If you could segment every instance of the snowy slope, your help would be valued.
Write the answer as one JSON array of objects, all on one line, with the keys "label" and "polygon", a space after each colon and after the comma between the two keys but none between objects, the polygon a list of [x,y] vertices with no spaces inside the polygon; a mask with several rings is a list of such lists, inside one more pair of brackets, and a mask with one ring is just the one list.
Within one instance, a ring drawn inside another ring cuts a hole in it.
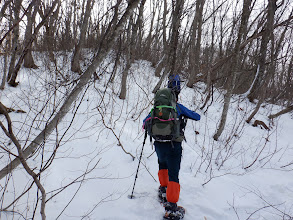
[{"label": "snowy slope", "polygon": [[[56,139],[61,141],[55,159],[49,168],[42,174],[41,178],[47,193],[46,215],[47,219],[142,220],[162,219],[164,208],[157,202],[157,189],[159,185],[157,175],[158,168],[156,155],[149,141],[145,145],[133,199],[127,198],[131,194],[143,140],[142,121],[151,108],[152,90],[159,79],[154,76],[154,69],[146,61],[138,61],[132,66],[128,81],[127,100],[118,99],[121,76],[117,76],[112,84],[108,82],[112,66],[105,62],[105,67],[96,73],[104,73],[100,79],[92,83],[84,95],[75,104],[80,107],[70,112],[46,142],[43,151],[47,153],[44,160],[48,159],[56,146]],[[204,85],[199,85],[196,89],[184,88],[179,98],[179,102],[201,114],[202,118],[199,122],[188,121],[186,132],[187,142],[183,143],[183,156],[180,173],[181,192],[179,204],[187,209],[185,220],[233,220],[238,219],[273,220],[290,219],[289,215],[293,216],[293,190],[292,165],[287,165],[292,162],[293,149],[290,139],[293,127],[292,114],[283,115],[272,124],[267,119],[268,113],[278,111],[281,107],[269,105],[264,106],[255,118],[263,121],[271,126],[270,131],[248,125],[245,121],[255,106],[240,96],[233,97],[225,131],[218,142],[213,141],[212,137],[220,120],[223,98],[217,90],[214,95],[214,101],[207,111],[199,109],[204,101]],[[51,83],[55,78],[52,68],[50,74],[44,64],[44,60],[38,59],[42,68],[33,71],[22,69],[19,79],[21,85],[16,88],[7,88],[1,92],[0,99],[5,105],[26,110],[27,114],[9,113],[13,120],[16,134],[23,145],[27,145],[43,128],[46,120],[50,120],[52,111],[63,101],[62,97],[70,90],[72,86],[58,87],[57,93],[49,92],[58,85]],[[35,186],[29,193],[8,209],[15,212],[0,212],[0,219],[31,219],[37,199]],[[6,206],[25,190],[32,181],[20,166],[9,181],[2,208]],[[30,165],[39,169],[41,165],[41,150],[28,161]],[[47,99],[51,99],[44,113],[38,115]],[[38,206],[34,219],[41,219]],[[2,169],[7,158],[3,157],[0,163]],[[0,181],[2,194],[5,183],[4,179]],[[137,158],[133,161],[130,155],[125,153],[122,148]],[[4,134],[1,130],[1,142],[5,142]],[[58,194],[58,189],[68,186]],[[4,117],[0,116],[0,120],[4,122]],[[122,146],[118,146],[118,137]],[[32,124],[33,128],[28,132]]]}]

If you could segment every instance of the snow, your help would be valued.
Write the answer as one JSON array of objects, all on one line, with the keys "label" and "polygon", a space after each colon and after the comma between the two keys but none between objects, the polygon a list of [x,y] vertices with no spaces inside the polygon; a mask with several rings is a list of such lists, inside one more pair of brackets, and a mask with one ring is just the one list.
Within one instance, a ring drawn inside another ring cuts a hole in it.
[{"label": "snow", "polygon": [[[112,220],[143,220],[162,219],[164,210],[157,200],[158,179],[157,174],[158,170],[157,157],[148,138],[146,142],[134,191],[134,198],[130,199],[144,136],[142,121],[151,109],[152,90],[159,79],[154,76],[154,70],[148,61],[137,61],[133,64],[128,79],[128,88],[126,101],[118,99],[121,75],[117,75],[113,83],[108,83],[113,64],[106,60],[103,68],[96,71],[103,76],[98,80],[92,81],[89,87],[77,101],[72,109],[40,149],[27,162],[37,172],[50,157],[57,145],[58,149],[52,164],[41,174],[41,181],[47,191],[46,215],[48,219],[73,220],[77,219]],[[279,111],[282,107],[266,103],[254,118],[263,121],[271,127],[270,131],[249,125],[245,121],[255,106],[240,95],[233,96],[225,130],[217,143],[212,138],[219,123],[223,104],[223,97],[217,89],[214,95],[214,101],[207,111],[199,109],[204,102],[205,94],[203,94],[205,85],[200,84],[194,90],[184,86],[178,101],[201,115],[201,120],[197,122],[189,120],[185,131],[187,142],[183,142],[183,155],[180,173],[181,194],[178,204],[186,208],[185,220],[233,220],[237,219],[270,220],[293,219],[293,192],[292,163],[293,150],[291,140],[293,125],[292,115],[288,114],[281,116],[272,122],[266,118],[270,113]],[[19,77],[20,85],[16,88],[7,87],[0,94],[1,102],[9,107],[25,110],[26,114],[10,113],[16,135],[22,145],[26,147],[44,127],[46,122],[54,116],[54,110],[58,109],[73,86],[59,80],[55,84],[56,72],[53,66],[45,65],[45,58],[39,55],[38,64],[40,68],[36,70],[21,69]],[[33,182],[20,165],[10,177],[0,180],[1,208],[5,208]],[[32,219],[37,199],[37,190],[34,185],[30,192],[21,198],[6,211],[0,212],[0,219]],[[0,138],[1,144],[15,153],[14,145],[8,145],[8,139],[1,130]],[[1,149],[0,154],[0,170],[4,167],[9,159]],[[72,74],[63,66],[60,58],[60,68],[64,76],[72,78]],[[42,219],[39,213],[40,200],[34,218]],[[45,152],[42,165],[41,161],[41,152]],[[6,125],[5,117],[1,115],[0,119]],[[121,148],[133,155],[135,160]],[[3,188],[8,181],[7,189]],[[118,137],[121,143],[119,147]]]}]

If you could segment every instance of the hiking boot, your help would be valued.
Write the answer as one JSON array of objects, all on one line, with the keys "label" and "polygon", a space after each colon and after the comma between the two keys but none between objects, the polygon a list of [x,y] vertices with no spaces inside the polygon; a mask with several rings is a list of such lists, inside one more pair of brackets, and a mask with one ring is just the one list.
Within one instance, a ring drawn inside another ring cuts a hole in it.
[{"label": "hiking boot", "polygon": [[166,193],[167,187],[160,186],[158,190],[158,197],[160,202],[164,204],[167,202]]},{"label": "hiking boot", "polygon": [[179,206],[178,207],[176,203],[173,203],[167,202],[165,206],[165,212],[166,210],[165,214],[164,219],[173,220],[178,220],[183,219],[185,213],[185,209],[183,207]]}]

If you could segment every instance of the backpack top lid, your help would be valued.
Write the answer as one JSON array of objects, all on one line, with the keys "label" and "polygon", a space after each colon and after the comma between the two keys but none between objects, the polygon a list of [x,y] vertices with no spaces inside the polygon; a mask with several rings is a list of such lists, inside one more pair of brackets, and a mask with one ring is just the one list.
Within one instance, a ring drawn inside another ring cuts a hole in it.
[{"label": "backpack top lid", "polygon": [[180,93],[181,89],[180,84],[181,80],[180,82],[180,77],[177,73],[176,75],[174,74],[169,76],[168,84],[168,88],[169,88],[175,92],[176,93]]}]

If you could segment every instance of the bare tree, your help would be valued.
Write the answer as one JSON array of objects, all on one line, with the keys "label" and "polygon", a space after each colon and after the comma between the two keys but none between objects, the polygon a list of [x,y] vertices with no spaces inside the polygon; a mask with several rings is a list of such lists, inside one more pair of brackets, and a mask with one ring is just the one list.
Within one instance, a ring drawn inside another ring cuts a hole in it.
[{"label": "bare tree", "polygon": [[132,63],[132,59],[131,49],[132,51],[131,46],[132,46],[131,41],[132,40],[130,36],[131,34],[131,29],[133,20],[132,15],[129,20],[129,22],[126,35],[126,56],[125,60],[126,63],[122,73],[121,86],[119,98],[121,99],[125,99],[126,97],[127,83],[127,79],[128,73]]},{"label": "bare tree", "polygon": [[[167,0],[163,0],[163,7],[162,18],[160,18],[161,13],[158,13],[158,20],[157,24],[156,33],[154,37],[156,42],[154,43],[158,46],[154,48],[156,49],[155,50],[161,51],[161,57],[161,59],[160,56],[153,56],[154,58],[159,60],[155,60],[156,67],[155,72],[155,76],[160,77],[161,75],[162,70],[166,67],[167,61],[168,48],[167,37],[167,17],[168,13]],[[148,38],[148,42],[147,47],[151,49],[151,40],[150,40],[152,37],[151,33],[151,29]],[[160,35],[159,37],[160,32],[157,30],[159,30],[162,29],[162,45],[160,42]],[[159,20],[162,20],[162,23],[160,24]],[[160,53],[158,53],[156,54],[160,54]]]},{"label": "bare tree", "polygon": [[[43,49],[48,52],[49,58],[51,62],[56,63],[55,57],[53,52],[55,47],[56,41],[55,36],[57,32],[58,31],[56,31],[59,18],[59,13],[61,5],[61,1],[58,1],[56,10],[53,11],[51,16],[48,17],[46,22],[44,24],[45,28],[45,32],[43,36]],[[47,1],[45,4],[44,2],[41,3],[42,7],[39,7],[38,13],[44,21],[45,16],[49,13],[48,12],[52,8]]]},{"label": "bare tree", "polygon": [[73,24],[72,18],[73,16],[73,7],[72,7],[70,2],[66,1],[66,8],[64,12],[63,10],[64,17],[64,21],[63,28],[61,29],[59,45],[61,50],[68,50],[72,49],[73,43],[73,28],[74,28],[78,25]]},{"label": "bare tree", "polygon": [[137,19],[136,23],[134,27],[133,34],[132,38],[136,38],[135,45],[135,50],[133,51],[134,53],[133,55],[138,58],[142,58],[143,54],[143,46],[142,44],[144,36],[144,16],[145,6],[146,0],[142,0],[138,10],[139,10]]},{"label": "bare tree", "polygon": [[[27,13],[27,22],[24,39],[24,43],[25,45],[29,44],[29,41],[32,37],[33,26],[35,22],[35,18],[37,13],[37,7],[39,6],[37,2],[36,2],[33,9],[35,10],[30,9]],[[33,58],[31,48],[29,48],[24,58],[24,67],[29,68],[37,68]]]},{"label": "bare tree", "polygon": [[[260,50],[260,55],[258,65],[258,74],[256,77],[256,79],[253,84],[249,94],[248,93],[248,98],[252,103],[254,99],[254,98],[259,97],[259,99],[255,109],[254,110],[251,114],[246,121],[249,123],[258,111],[260,108],[265,98],[265,94],[264,93],[268,83],[269,82],[271,78],[269,74],[269,70],[265,71],[266,65],[266,61],[268,46],[270,39],[273,45],[274,41],[272,40],[273,36],[273,30],[275,12],[277,8],[275,0],[272,1],[269,1],[268,6],[267,18],[266,27],[266,34],[262,36],[262,38]],[[273,62],[275,61],[271,61],[269,67],[270,65],[271,73],[275,71],[271,68],[275,68]],[[260,93],[261,92],[263,94],[256,94],[256,92]]]},{"label": "bare tree", "polygon": [[189,68],[188,73],[189,71],[189,76],[187,86],[191,88],[196,81],[196,77],[200,74],[200,64],[201,44],[202,33],[203,13],[203,9],[205,2],[205,0],[200,0],[196,1],[196,9],[194,18],[193,23],[191,29],[190,43],[189,60]]},{"label": "bare tree", "polygon": [[44,15],[42,20],[37,26],[34,30],[34,32],[30,37],[29,39],[26,39],[26,43],[24,47],[23,51],[13,71],[10,75],[8,81],[8,83],[9,85],[14,87],[18,85],[18,84],[16,81],[17,76],[24,59],[28,52],[29,52],[33,42],[36,38],[38,34],[39,31],[53,11],[55,7],[59,2],[59,0],[55,0],[52,4],[51,8],[49,8],[48,13]]},{"label": "bare tree", "polygon": [[276,9],[277,9],[276,0],[268,1],[267,19],[265,29],[266,34],[262,35],[262,39],[260,49],[260,54],[258,63],[259,67],[259,71],[256,79],[248,97],[252,103],[255,98],[260,97],[259,95],[263,88],[264,88],[266,80],[266,70],[265,72],[266,65],[266,61],[268,46],[268,44],[270,40],[273,33],[274,27],[273,29],[274,21],[274,17]]},{"label": "bare tree", "polygon": [[234,48],[232,61],[231,62],[231,72],[229,77],[228,78],[228,84],[227,82],[228,87],[226,92],[224,95],[224,105],[221,117],[220,123],[216,132],[213,137],[216,142],[224,130],[224,129],[226,122],[228,112],[234,84],[235,83],[236,73],[240,57],[239,56],[241,43],[243,39],[248,22],[249,17],[251,12],[250,6],[252,1],[248,0],[244,0],[243,3],[242,14],[241,19],[241,23],[238,30],[238,34],[236,43]]},{"label": "bare tree", "polygon": [[[161,33],[160,29],[163,28],[163,39],[165,35],[166,37],[164,30],[166,14],[167,13],[165,9],[167,6],[166,0],[162,1],[152,1],[152,5],[150,8],[151,12],[150,13],[151,18],[150,19],[150,23],[149,28],[146,39],[145,40],[144,45],[142,49],[142,54],[146,60],[150,60],[155,66],[158,62],[157,60],[158,56],[154,57],[153,50],[159,49],[158,50],[156,54],[160,53],[161,47],[159,47],[160,41],[160,37]],[[161,10],[162,4],[164,4],[164,11]],[[158,71],[155,72],[156,77],[157,76],[161,74],[156,72]],[[162,25],[160,21],[160,20],[162,20]],[[156,20],[156,15],[157,17],[157,23]],[[161,15],[163,16],[161,19]]]},{"label": "bare tree", "polygon": [[[10,20],[8,21],[13,23],[13,24],[9,26],[9,29],[0,40],[0,46],[4,40],[14,29],[18,27],[20,22],[22,21],[24,17],[27,13],[32,8],[35,3],[35,1],[32,1],[29,5],[24,11],[22,15],[22,16],[19,17],[19,11],[18,14],[18,19],[13,18],[13,12],[12,8],[13,6],[10,6],[9,9],[10,9],[9,11],[9,15],[10,17],[6,19]],[[15,6],[18,7],[16,4]],[[14,9],[15,9],[17,8],[14,7]],[[15,12],[17,11],[13,10],[15,11]],[[8,5],[9,7],[9,4]]]},{"label": "bare tree", "polygon": [[176,64],[177,56],[177,49],[179,37],[179,32],[181,24],[183,8],[184,4],[184,0],[176,0],[172,1],[172,16],[171,31],[171,35],[169,40],[168,49],[167,59],[166,66],[162,75],[159,81],[153,90],[153,94],[154,93],[160,88],[163,81],[165,77],[169,74],[173,74],[177,73],[177,68]]},{"label": "bare tree", "polygon": [[95,0],[87,0],[86,7],[83,20],[81,27],[79,41],[75,48],[74,54],[71,63],[71,70],[74,72],[81,73],[80,64],[79,62],[80,58],[81,49],[82,49],[85,42],[86,35],[89,21],[89,19]]},{"label": "bare tree", "polygon": [[126,35],[126,63],[125,67],[122,73],[122,77],[121,88],[119,98],[121,99],[126,99],[127,77],[129,74],[130,68],[132,64],[134,61],[134,59],[138,53],[136,51],[137,47],[137,43],[139,39],[137,35],[138,29],[141,24],[141,23],[145,1],[146,0],[142,0],[139,8],[139,12],[135,24],[132,16],[130,17]]},{"label": "bare tree", "polygon": [[[16,55],[18,50],[19,50],[19,24],[18,26],[19,17],[22,1],[23,0],[14,0],[13,5],[13,22],[15,25],[14,30],[13,28],[13,33],[12,50],[13,50],[11,55],[8,73],[7,77],[7,81],[10,82],[12,75],[14,71],[16,59]],[[15,86],[18,84],[16,83],[10,85]]]},{"label": "bare tree", "polygon": [[4,4],[1,9],[0,12],[0,24],[2,20],[5,15],[5,12],[9,5],[12,1],[13,0],[6,0],[4,3]]},{"label": "bare tree", "polygon": [[7,74],[8,60],[8,42],[6,42],[5,49],[6,47],[6,52],[5,52],[3,61],[4,63],[3,68],[2,81],[0,86],[0,90],[4,90],[5,86],[6,78]]}]

